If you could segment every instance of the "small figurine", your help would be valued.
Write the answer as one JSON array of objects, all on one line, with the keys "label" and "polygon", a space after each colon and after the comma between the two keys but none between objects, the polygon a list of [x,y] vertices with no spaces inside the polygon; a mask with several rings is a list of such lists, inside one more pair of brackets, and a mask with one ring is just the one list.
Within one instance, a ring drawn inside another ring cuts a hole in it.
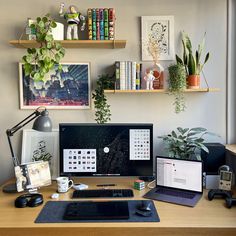
[{"label": "small figurine", "polygon": [[[77,40],[79,39],[78,34],[78,26],[82,20],[81,32],[82,31],[84,31],[85,27],[85,17],[77,10],[76,6],[72,5],[69,6],[68,11],[69,12],[64,13],[64,8],[65,4],[63,3],[61,3],[59,13],[60,16],[65,18],[67,21],[68,26],[67,29],[67,39],[70,40],[72,39]],[[73,36],[72,38],[72,34],[73,32]]]},{"label": "small figurine", "polygon": [[153,81],[155,80],[155,76],[152,74],[154,73],[153,70],[149,69],[147,69],[145,73],[144,79],[146,82],[146,89],[149,90],[153,90]]}]

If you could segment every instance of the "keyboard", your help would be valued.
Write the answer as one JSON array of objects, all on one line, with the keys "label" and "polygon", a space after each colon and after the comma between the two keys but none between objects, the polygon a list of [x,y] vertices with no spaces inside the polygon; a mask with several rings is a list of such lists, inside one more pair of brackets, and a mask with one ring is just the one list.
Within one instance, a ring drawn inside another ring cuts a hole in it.
[{"label": "keyboard", "polygon": [[195,197],[195,194],[190,192],[180,191],[182,190],[176,190],[161,188],[157,188],[156,193],[169,195],[171,196],[180,197],[184,198],[191,199]]},{"label": "keyboard", "polygon": [[127,198],[132,197],[134,196],[133,191],[132,189],[97,189],[95,190],[75,190],[73,193],[72,198]]}]

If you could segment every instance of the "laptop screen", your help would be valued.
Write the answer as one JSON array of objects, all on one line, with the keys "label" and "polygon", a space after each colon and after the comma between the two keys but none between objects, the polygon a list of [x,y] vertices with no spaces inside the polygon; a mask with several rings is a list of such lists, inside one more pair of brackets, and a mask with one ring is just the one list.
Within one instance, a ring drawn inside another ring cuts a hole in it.
[{"label": "laptop screen", "polygon": [[193,191],[198,192],[202,192],[202,162],[200,161],[194,161],[178,159],[174,158],[162,157],[157,157],[156,160],[156,174],[157,178],[156,183],[158,186],[162,186],[181,189]]}]

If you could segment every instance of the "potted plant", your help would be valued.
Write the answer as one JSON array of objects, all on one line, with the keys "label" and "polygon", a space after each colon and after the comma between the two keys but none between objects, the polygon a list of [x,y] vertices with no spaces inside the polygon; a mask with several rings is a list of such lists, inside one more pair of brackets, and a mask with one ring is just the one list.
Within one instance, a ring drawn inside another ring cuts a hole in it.
[{"label": "potted plant", "polygon": [[177,131],[173,131],[169,134],[161,136],[158,136],[165,142],[166,146],[169,156],[172,157],[184,159],[196,159],[201,160],[201,158],[200,151],[203,150],[208,153],[210,153],[209,152],[208,148],[204,145],[204,141],[205,141],[203,137],[204,135],[210,133],[204,128],[199,127],[193,128],[183,128],[179,127],[178,126]]},{"label": "potted plant", "polygon": [[97,86],[94,92],[93,94],[92,92],[92,98],[94,99],[95,113],[95,121],[96,119],[97,123],[102,124],[106,123],[111,120],[110,116],[111,118],[110,106],[107,102],[107,98],[104,92],[105,89],[114,89],[114,84],[115,86],[114,79],[115,79],[114,76],[109,76],[108,74],[104,74],[99,77],[96,83]]},{"label": "potted plant", "polygon": [[[27,48],[27,54],[23,56],[24,67],[25,75],[30,77],[35,80],[43,80],[46,73],[47,73],[53,68],[55,64],[59,64],[60,60],[64,57],[65,50],[59,42],[54,41],[52,34],[52,29],[56,28],[57,25],[55,21],[51,18],[49,14],[48,14],[43,17],[38,17],[35,23],[31,24],[30,27],[34,33],[36,31],[36,41],[40,44],[39,48]],[[60,65],[58,69],[61,69]]]},{"label": "potted plant", "polygon": [[175,112],[178,113],[179,113],[185,110],[186,106],[185,105],[185,101],[183,92],[186,88],[186,74],[184,66],[178,63],[176,64],[170,65],[168,68],[169,73],[169,77],[168,81],[169,85],[169,94],[174,96],[174,100]]},{"label": "potted plant", "polygon": [[203,62],[201,62],[201,58],[205,45],[205,34],[202,41],[198,46],[198,48],[194,54],[191,41],[188,35],[184,32],[182,32],[182,36],[183,54],[183,59],[182,59],[177,55],[176,54],[176,59],[177,63],[178,63],[185,66],[185,68],[187,76],[187,84],[189,89],[198,89],[200,86],[200,74],[204,66],[208,60],[210,55],[208,51]]}]

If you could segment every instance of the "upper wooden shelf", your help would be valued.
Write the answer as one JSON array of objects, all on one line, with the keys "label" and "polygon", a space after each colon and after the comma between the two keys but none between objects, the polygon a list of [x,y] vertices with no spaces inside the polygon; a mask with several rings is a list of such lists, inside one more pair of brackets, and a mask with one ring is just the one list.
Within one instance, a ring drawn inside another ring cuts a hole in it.
[{"label": "upper wooden shelf", "polygon": [[[63,40],[57,42],[61,42],[62,46],[66,48],[95,48],[112,49],[125,48],[126,44],[126,40]],[[8,42],[10,43],[10,44],[18,48],[35,48],[39,47],[40,44],[38,43],[34,40],[12,40]]]},{"label": "upper wooden shelf", "polygon": [[[160,89],[156,90],[104,90],[105,93],[168,93],[169,91],[165,89]],[[187,92],[214,92],[221,91],[217,88],[202,88],[198,89],[187,89],[183,92],[189,93]]]}]

